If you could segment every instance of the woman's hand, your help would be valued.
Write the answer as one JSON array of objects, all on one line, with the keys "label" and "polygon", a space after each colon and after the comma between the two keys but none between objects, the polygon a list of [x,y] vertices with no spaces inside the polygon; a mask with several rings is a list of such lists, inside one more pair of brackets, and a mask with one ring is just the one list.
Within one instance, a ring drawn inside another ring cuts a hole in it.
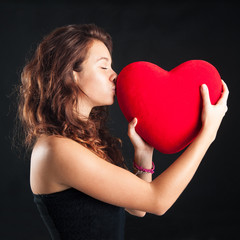
[{"label": "woman's hand", "polygon": [[132,143],[135,150],[135,152],[143,152],[152,154],[154,148],[145,141],[139,136],[135,130],[135,128],[137,124],[137,118],[133,118],[133,119],[128,125],[128,135]]},{"label": "woman's hand", "polygon": [[202,122],[202,129],[207,131],[214,141],[215,138],[218,130],[220,126],[222,120],[224,116],[227,111],[227,101],[229,93],[227,86],[223,80],[222,79],[223,86],[223,90],[221,98],[218,101],[216,105],[212,105],[210,100],[209,93],[207,86],[204,83],[201,87],[201,93],[203,101],[203,106],[201,118]]}]

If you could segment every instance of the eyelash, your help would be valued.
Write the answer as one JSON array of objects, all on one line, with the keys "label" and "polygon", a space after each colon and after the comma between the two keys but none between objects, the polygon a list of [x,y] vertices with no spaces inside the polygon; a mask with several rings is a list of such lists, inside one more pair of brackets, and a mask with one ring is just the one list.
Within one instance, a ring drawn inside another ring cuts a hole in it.
[{"label": "eyelash", "polygon": [[102,69],[107,70],[109,68],[103,67],[101,67]]}]

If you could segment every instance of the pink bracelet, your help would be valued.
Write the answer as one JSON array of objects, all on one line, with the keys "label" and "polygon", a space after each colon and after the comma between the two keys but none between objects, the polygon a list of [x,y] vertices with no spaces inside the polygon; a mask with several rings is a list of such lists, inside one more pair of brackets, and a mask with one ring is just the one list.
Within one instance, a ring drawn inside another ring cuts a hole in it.
[{"label": "pink bracelet", "polygon": [[140,166],[138,166],[134,161],[134,165],[133,163],[135,169],[139,171],[135,174],[138,175],[140,173],[149,173],[153,174],[155,169],[155,166],[153,161],[152,164],[152,169],[147,169],[143,168]]}]

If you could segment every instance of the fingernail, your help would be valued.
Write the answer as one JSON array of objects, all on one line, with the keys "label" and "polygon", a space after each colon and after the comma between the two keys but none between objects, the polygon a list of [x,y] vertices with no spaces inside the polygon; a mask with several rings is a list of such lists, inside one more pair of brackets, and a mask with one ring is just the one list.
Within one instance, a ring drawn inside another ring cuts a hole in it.
[{"label": "fingernail", "polygon": [[134,124],[136,127],[137,122],[137,118],[134,118]]}]

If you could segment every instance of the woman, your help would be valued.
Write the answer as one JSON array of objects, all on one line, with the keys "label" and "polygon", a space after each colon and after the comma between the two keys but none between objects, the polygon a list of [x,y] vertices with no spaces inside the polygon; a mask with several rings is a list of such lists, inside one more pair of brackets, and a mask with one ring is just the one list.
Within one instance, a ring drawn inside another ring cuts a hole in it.
[{"label": "woman", "polygon": [[128,135],[134,147],[134,160],[136,168],[140,169],[136,175],[126,169],[120,149],[120,140],[111,136],[105,124],[107,119],[107,105],[112,105],[114,101],[116,74],[111,67],[111,58],[112,46],[111,37],[103,30],[92,24],[64,26],[55,30],[43,39],[32,58],[23,69],[20,95],[19,116],[26,132],[26,144],[32,149],[30,182],[35,201],[42,217],[46,224],[53,239],[124,239],[124,210],[136,216],[144,216],[146,212],[162,216],[173,204],[185,188],[192,178],[208,148],[215,138],[222,119],[227,110],[228,89],[224,81],[222,96],[217,105],[211,106],[207,86],[203,85],[201,91],[203,101],[202,120],[202,128],[198,135],[192,143],[172,165],[152,181],[153,165],[152,166],[153,147],[147,144],[135,131],[137,121],[136,117],[128,124]]}]

